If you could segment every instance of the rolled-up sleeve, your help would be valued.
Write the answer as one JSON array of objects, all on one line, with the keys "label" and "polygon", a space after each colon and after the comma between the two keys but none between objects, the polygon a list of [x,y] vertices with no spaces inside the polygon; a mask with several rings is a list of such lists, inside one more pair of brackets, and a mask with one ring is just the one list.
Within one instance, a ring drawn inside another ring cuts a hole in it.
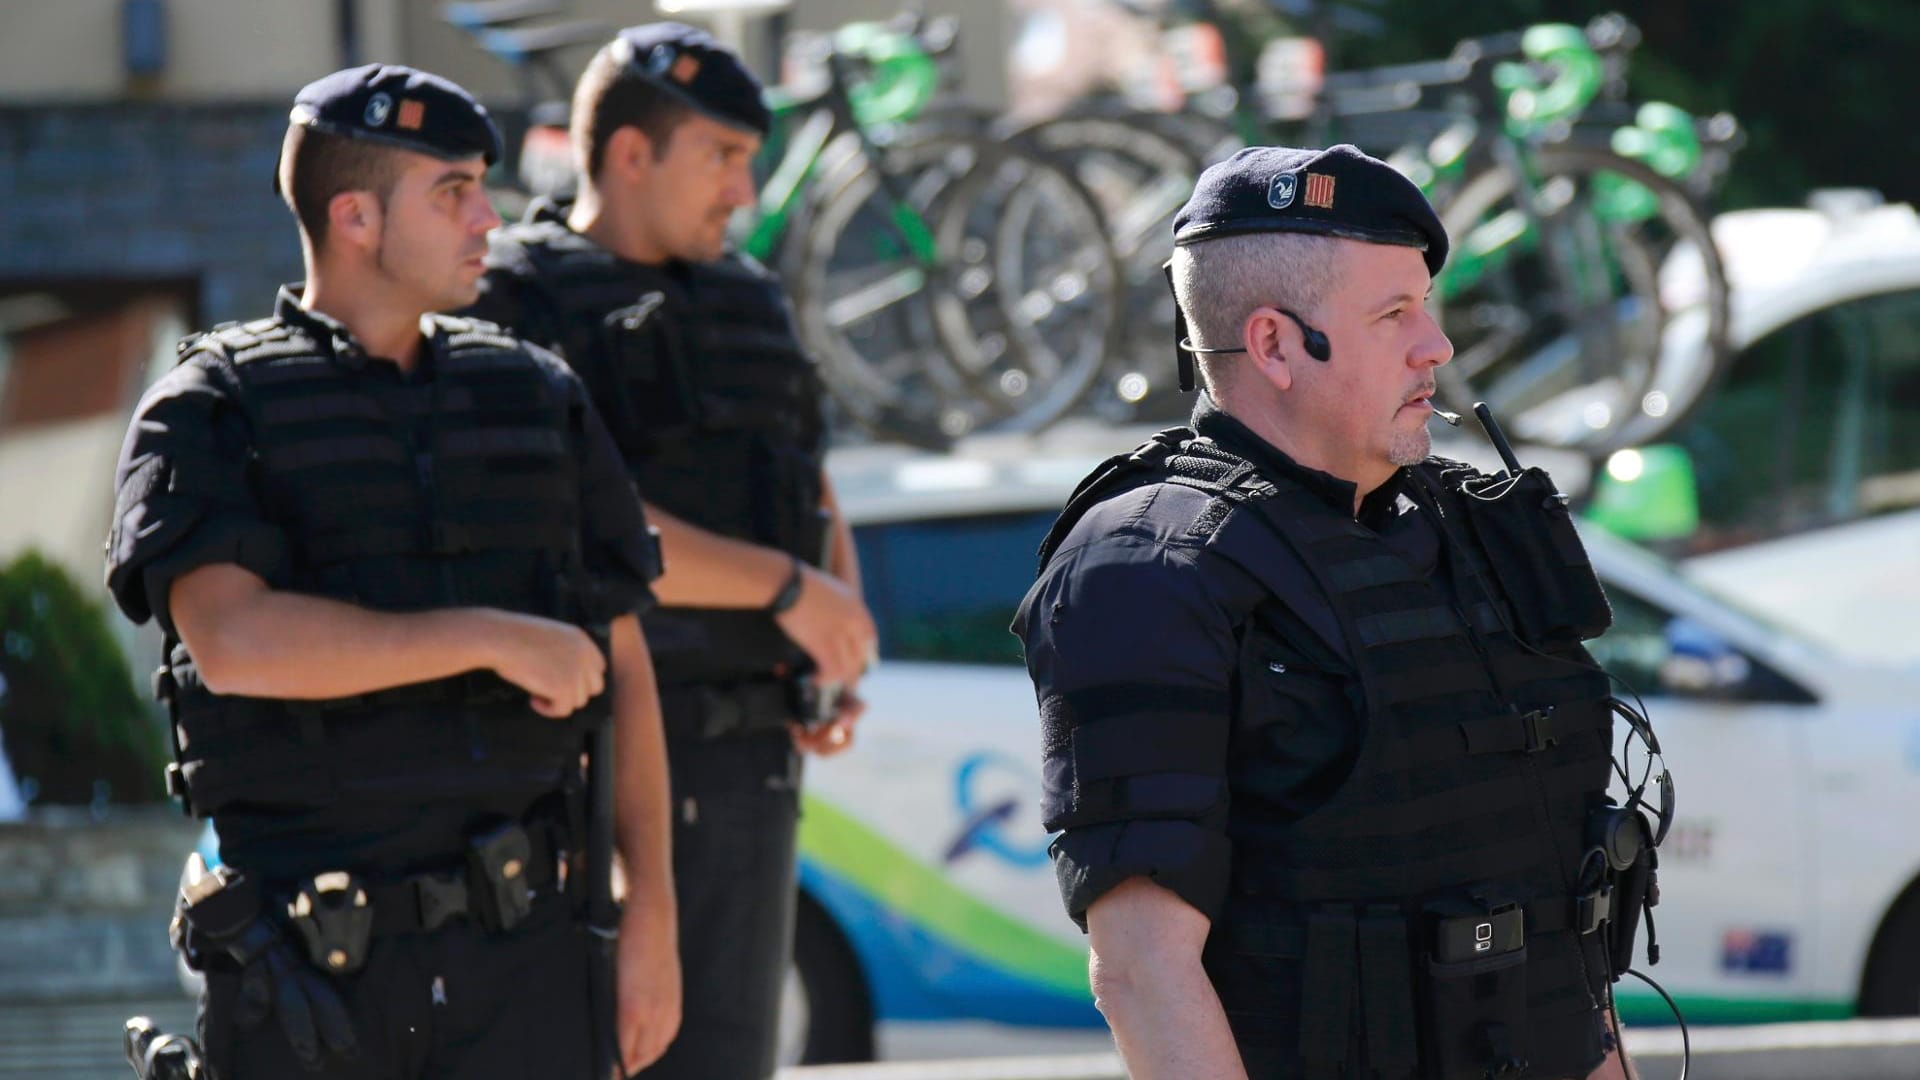
[{"label": "rolled-up sleeve", "polygon": [[1210,587],[1192,549],[1172,548],[1124,533],[1101,538],[1056,556],[1028,596],[1015,627],[1025,642],[1043,727],[1043,814],[1047,828],[1061,830],[1050,848],[1067,913],[1084,928],[1086,909],[1099,897],[1130,877],[1146,877],[1174,892],[1210,918],[1217,916],[1228,889],[1231,847],[1226,834],[1226,764],[1237,648],[1232,619]]},{"label": "rolled-up sleeve", "polygon": [[285,576],[288,554],[287,536],[264,512],[250,480],[251,438],[244,417],[209,353],[191,357],[154,384],[138,404],[116,468],[116,505],[105,549],[107,586],[121,610],[136,623],[155,616],[168,634],[175,633],[167,603],[172,582],[201,565],[236,563],[271,583]]}]

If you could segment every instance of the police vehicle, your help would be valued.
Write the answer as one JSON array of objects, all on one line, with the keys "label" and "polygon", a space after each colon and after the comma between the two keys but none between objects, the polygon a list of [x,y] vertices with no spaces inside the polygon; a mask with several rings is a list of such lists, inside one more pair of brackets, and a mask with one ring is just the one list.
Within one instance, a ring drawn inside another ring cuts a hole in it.
[{"label": "police vehicle", "polygon": [[[939,1023],[968,1029],[974,1054],[1021,1044],[1002,1037],[981,1039],[977,1023],[1100,1031],[1086,978],[1086,940],[1062,912],[1039,818],[1039,731],[1034,696],[1008,623],[1035,570],[1035,549],[1074,482],[1131,436],[1105,435],[1097,452],[1062,452],[1022,441],[942,458],[876,448],[839,450],[830,465],[840,500],[855,528],[868,598],[882,631],[882,662],[860,687],[870,704],[854,753],[810,764],[800,846],[802,899],[782,1043],[786,1061],[894,1056]],[[1658,966],[1646,965],[1644,926],[1638,965],[1676,996],[1690,1023],[1784,1021],[1920,1011],[1920,834],[1899,827],[1920,804],[1920,675],[1853,662],[1714,594],[1661,558],[1588,527],[1585,539],[1614,606],[1614,627],[1593,652],[1644,697],[1677,787],[1677,819],[1659,855]],[[1628,1023],[1667,1021],[1666,1006],[1631,978],[1619,984]]]}]

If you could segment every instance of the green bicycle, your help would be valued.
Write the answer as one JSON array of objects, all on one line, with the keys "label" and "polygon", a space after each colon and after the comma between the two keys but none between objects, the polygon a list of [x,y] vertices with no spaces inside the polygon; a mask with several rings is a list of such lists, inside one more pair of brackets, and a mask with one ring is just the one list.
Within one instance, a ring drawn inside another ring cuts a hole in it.
[{"label": "green bicycle", "polygon": [[764,154],[774,162],[742,249],[778,267],[793,296],[800,332],[818,358],[829,394],[849,417],[877,434],[933,447],[978,430],[1036,430],[1058,418],[1082,397],[1121,332],[1120,270],[1098,206],[1068,169],[1019,141],[987,137],[971,114],[929,110],[941,85],[938,59],[954,42],[950,23],[853,24],[815,42],[818,70],[812,86],[783,86],[770,93],[777,128]]},{"label": "green bicycle", "polygon": [[[1140,112],[1109,98],[1085,101],[1054,123],[1112,132],[1109,152],[1131,157],[1143,182],[1124,194],[1128,220],[1172,212],[1161,192],[1179,187],[1178,147],[1213,161],[1249,143],[1353,141],[1391,160],[1419,182],[1441,212],[1457,252],[1434,288],[1445,323],[1458,348],[1455,362],[1440,370],[1442,395],[1457,409],[1487,399],[1528,439],[1581,446],[1595,453],[1651,437],[1681,420],[1711,385],[1726,360],[1727,287],[1699,200],[1729,158],[1737,127],[1725,116],[1701,124],[1671,105],[1626,105],[1624,72],[1638,32],[1620,16],[1602,16],[1582,28],[1552,25],[1463,42],[1444,60],[1325,74],[1322,53],[1312,41],[1220,33],[1227,71],[1248,82],[1198,91],[1179,114]],[[1662,341],[1680,322],[1705,320],[1709,362],[1684,374],[1661,369]],[[1669,257],[1698,261],[1706,287],[1692,299],[1662,294],[1659,276]],[[1353,4],[1319,4],[1307,14],[1325,33],[1335,17],[1368,14]],[[1209,0],[1185,0],[1176,15],[1225,24],[1229,18]],[[1171,327],[1142,328],[1129,338],[1164,340]],[[1148,384],[1165,383],[1164,371],[1149,369]],[[1135,303],[1135,321],[1150,317]]]}]

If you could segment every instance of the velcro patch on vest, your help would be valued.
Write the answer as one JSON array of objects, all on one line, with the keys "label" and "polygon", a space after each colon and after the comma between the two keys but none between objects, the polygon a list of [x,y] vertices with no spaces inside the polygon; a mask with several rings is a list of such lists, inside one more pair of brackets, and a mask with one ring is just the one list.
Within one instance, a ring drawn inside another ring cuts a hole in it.
[{"label": "velcro patch on vest", "polygon": [[1354,622],[1364,648],[1457,635],[1462,629],[1456,616],[1444,606],[1383,613],[1359,617]]},{"label": "velcro patch on vest", "polygon": [[1353,592],[1381,585],[1409,583],[1415,580],[1410,567],[1405,559],[1391,555],[1356,559],[1334,564],[1325,573],[1329,585],[1342,592]]},{"label": "velcro patch on vest", "polygon": [[1226,714],[1194,716],[1183,710],[1181,714],[1118,717],[1081,724],[1073,729],[1071,743],[1076,776],[1084,781],[1156,773],[1180,773],[1219,774],[1225,766],[1228,725]]}]

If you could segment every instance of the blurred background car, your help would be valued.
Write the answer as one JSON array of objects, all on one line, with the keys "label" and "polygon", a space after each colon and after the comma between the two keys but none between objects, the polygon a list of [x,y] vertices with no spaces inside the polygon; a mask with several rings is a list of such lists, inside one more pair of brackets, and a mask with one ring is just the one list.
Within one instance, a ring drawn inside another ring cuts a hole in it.
[{"label": "blurred background car", "polygon": [[[1806,208],[1758,209],[1721,214],[1712,227],[1732,288],[1732,357],[1719,384],[1702,394],[1700,323],[1668,340],[1659,385],[1677,400],[1699,399],[1694,411],[1655,446],[1622,451],[1610,458],[1595,484],[1592,514],[1605,527],[1684,559],[1694,577],[1850,656],[1908,665],[1920,660],[1920,220],[1911,204],[1886,204],[1871,190],[1815,192]],[[1696,267],[1677,256],[1662,281],[1679,309],[1698,302]]]}]

